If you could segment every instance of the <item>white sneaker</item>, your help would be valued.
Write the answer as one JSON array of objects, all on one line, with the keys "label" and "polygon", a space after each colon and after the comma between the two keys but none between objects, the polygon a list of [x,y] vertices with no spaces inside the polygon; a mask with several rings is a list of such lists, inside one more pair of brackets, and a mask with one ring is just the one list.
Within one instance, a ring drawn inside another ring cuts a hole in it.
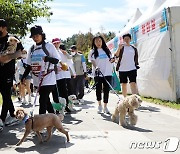
[{"label": "white sneaker", "polygon": [[20,123],[20,121],[14,117],[11,117],[11,119],[5,123],[5,126],[11,126],[16,125]]},{"label": "white sneaker", "polygon": [[31,96],[29,96],[28,101],[30,104],[31,100]]},{"label": "white sneaker", "polygon": [[22,104],[27,104],[28,103],[25,98],[22,102]]},{"label": "white sneaker", "polygon": [[78,100],[73,100],[73,104],[75,105],[79,105],[80,103],[80,101]]},{"label": "white sneaker", "polygon": [[100,106],[99,104],[98,109],[98,113],[102,113],[102,109],[103,109],[101,104]]},{"label": "white sneaker", "polygon": [[3,127],[4,125],[1,119],[0,120],[0,132],[3,131]]},{"label": "white sneaker", "polygon": [[105,107],[103,111],[104,113],[109,114],[110,114],[110,113],[107,107]]}]

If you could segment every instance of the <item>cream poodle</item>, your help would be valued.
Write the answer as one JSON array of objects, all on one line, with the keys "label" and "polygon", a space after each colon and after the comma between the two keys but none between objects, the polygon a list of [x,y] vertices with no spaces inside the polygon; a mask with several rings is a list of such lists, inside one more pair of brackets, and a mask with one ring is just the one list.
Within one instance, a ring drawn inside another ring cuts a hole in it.
[{"label": "cream poodle", "polygon": [[126,115],[130,116],[129,117],[130,126],[131,125],[136,125],[137,121],[137,115],[134,114],[134,110],[138,108],[140,105],[142,101],[142,100],[139,95],[134,94],[130,96],[128,96],[118,103],[116,108],[115,109],[115,110],[111,118],[112,118],[112,121],[115,121],[119,114],[119,125],[123,126],[127,126],[127,123],[125,119]]},{"label": "cream poodle", "polygon": [[16,38],[12,36],[9,37],[7,43],[8,41],[8,46],[6,50],[2,52],[4,53],[0,54],[4,56],[6,55],[15,53],[17,46],[17,45],[20,41]]}]

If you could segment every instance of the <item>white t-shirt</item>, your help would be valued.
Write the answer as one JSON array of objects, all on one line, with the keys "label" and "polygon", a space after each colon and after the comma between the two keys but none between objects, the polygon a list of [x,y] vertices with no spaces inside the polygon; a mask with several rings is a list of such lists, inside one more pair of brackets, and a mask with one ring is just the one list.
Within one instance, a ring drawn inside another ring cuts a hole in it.
[{"label": "white t-shirt", "polygon": [[[67,63],[70,69],[70,75],[73,75],[73,76],[76,75],[75,68],[74,67],[73,60],[72,59],[68,59]],[[71,74],[71,73],[72,73],[73,74]],[[71,79],[71,76],[70,77]]]},{"label": "white t-shirt", "polygon": [[[57,74],[56,75],[56,80],[67,78],[71,78],[70,70],[69,69],[66,71],[61,70],[61,68],[59,67],[61,67],[59,63],[58,67],[58,71],[59,70]],[[67,56],[62,53],[61,50],[57,50],[60,55],[61,59],[62,64],[63,63],[66,63],[68,66],[68,60]]]},{"label": "white t-shirt", "polygon": [[[99,55],[95,60],[94,55],[93,53],[93,55],[91,54],[95,51],[93,50],[91,50],[88,56],[88,60],[91,61],[93,60],[98,68],[100,68],[100,70],[103,74],[105,76],[112,76],[113,66],[113,64],[109,61],[109,57],[108,57],[103,49],[98,49],[98,53]],[[102,76],[101,74],[100,76]]]},{"label": "white t-shirt", "polygon": [[134,70],[136,69],[134,60],[135,52],[132,46],[124,46],[124,49],[120,65],[119,70],[120,71],[129,71]]},{"label": "white t-shirt", "polygon": [[[27,59],[19,59],[17,62],[16,66],[17,68],[18,73],[22,75],[23,75],[23,74],[25,70],[24,66],[23,68],[23,63],[27,64]],[[22,63],[22,61],[23,61],[23,62]]]},{"label": "white t-shirt", "polygon": [[[34,50],[32,54],[31,51],[31,47],[30,49],[27,56],[27,64],[30,65],[31,65],[32,70],[32,74],[33,82],[34,86],[39,86],[40,77],[38,77],[33,74],[35,74],[39,76],[40,72],[42,73],[42,72],[46,74],[48,68],[49,62],[44,62],[43,57],[47,56],[43,50],[42,49],[42,45],[34,45]],[[41,86],[46,85],[55,85],[56,83],[56,78],[55,71],[50,72],[52,73],[47,74],[44,78]],[[48,43],[45,44],[46,48],[48,51],[49,52],[49,56],[60,60],[61,58],[59,54],[53,44],[48,42]],[[49,63],[51,64],[50,65],[49,70],[54,69],[54,64]]]}]

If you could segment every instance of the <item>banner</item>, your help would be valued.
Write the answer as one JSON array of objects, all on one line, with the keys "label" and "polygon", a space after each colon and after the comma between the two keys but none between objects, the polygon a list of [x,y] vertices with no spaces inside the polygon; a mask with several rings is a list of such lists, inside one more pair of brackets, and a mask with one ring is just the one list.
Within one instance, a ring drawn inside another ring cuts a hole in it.
[{"label": "banner", "polygon": [[[156,35],[156,34],[164,32],[168,30],[168,26],[167,15],[166,9],[162,9],[164,10],[158,13],[152,17],[144,21],[140,24],[130,29],[126,32],[127,33],[130,33],[132,37],[130,44],[135,44],[139,41],[145,39],[151,35]],[[112,53],[116,52],[120,43],[123,43],[123,39],[122,37],[125,33],[123,33],[118,36],[117,36],[107,43],[108,48],[109,48]]]}]

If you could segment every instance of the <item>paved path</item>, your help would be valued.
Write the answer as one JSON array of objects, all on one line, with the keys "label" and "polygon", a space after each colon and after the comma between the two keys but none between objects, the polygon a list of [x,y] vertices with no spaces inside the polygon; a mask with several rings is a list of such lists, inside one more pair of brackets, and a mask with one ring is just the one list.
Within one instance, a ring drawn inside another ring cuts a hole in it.
[{"label": "paved path", "polygon": [[[23,135],[24,129],[24,125],[22,124],[10,127],[5,127],[3,132],[0,133],[0,154],[4,152],[4,154],[27,153],[32,154],[51,154],[55,153],[62,154],[164,154],[180,154],[180,145],[175,152],[164,152],[163,149],[164,145],[166,145],[166,140],[171,137],[177,137],[180,141],[180,111],[171,109],[157,105],[145,102],[142,103],[142,107],[135,113],[139,116],[139,120],[136,127],[127,129],[123,128],[116,123],[111,122],[110,115],[101,114],[97,114],[97,106],[96,99],[94,91],[84,97],[85,101],[84,105],[76,106],[77,111],[71,114],[65,116],[63,124],[65,128],[69,131],[70,137],[70,142],[66,143],[65,136],[55,130],[50,141],[46,143],[39,144],[36,136],[32,133],[21,146],[17,147],[15,145],[18,141]],[[113,94],[110,94],[109,109],[111,113],[114,111],[114,107],[118,100],[117,96]],[[176,141],[171,138],[169,143],[167,140],[167,145],[165,148],[171,147],[171,143],[176,146]],[[156,146],[153,148],[147,148],[147,144],[151,144]],[[31,106],[26,106],[28,112],[31,108]],[[34,113],[38,113],[38,105]],[[14,105],[21,106],[17,101]]]}]

